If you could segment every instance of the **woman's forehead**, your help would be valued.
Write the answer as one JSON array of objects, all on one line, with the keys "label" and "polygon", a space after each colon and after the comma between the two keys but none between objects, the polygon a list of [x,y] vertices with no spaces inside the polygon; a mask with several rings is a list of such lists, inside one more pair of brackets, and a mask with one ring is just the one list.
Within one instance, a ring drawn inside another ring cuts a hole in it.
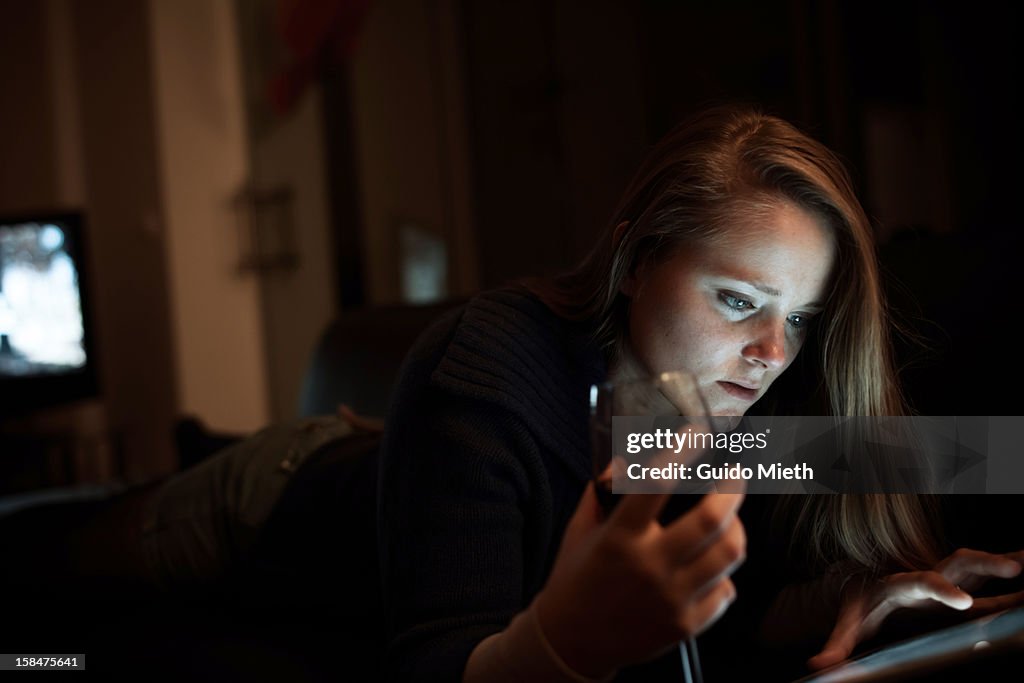
[{"label": "woman's forehead", "polygon": [[817,216],[793,207],[792,211],[783,209],[726,226],[716,239],[698,241],[678,250],[665,264],[680,275],[712,276],[744,282],[769,296],[819,297],[833,266],[836,248],[831,233]]}]

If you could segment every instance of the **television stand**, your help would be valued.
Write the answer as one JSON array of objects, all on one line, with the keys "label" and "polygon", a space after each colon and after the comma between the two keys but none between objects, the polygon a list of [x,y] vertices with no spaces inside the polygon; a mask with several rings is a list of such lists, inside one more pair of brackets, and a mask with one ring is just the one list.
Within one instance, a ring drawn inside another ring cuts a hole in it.
[{"label": "television stand", "polygon": [[118,434],[109,427],[105,405],[99,400],[87,400],[17,417],[4,419],[0,424],[0,495],[84,484],[104,484],[122,480],[124,473],[123,451]]}]

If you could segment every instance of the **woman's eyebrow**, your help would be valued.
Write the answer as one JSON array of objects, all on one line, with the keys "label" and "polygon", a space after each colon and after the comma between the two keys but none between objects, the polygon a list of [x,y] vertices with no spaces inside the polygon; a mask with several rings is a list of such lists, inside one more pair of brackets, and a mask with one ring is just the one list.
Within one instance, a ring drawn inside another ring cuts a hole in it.
[{"label": "woman's eyebrow", "polygon": [[730,280],[739,283],[752,287],[757,290],[770,296],[778,297],[782,294],[780,290],[762,283],[742,277],[721,273],[716,276],[726,280]]},{"label": "woman's eyebrow", "polygon": [[748,282],[747,284],[764,293],[771,296],[777,297],[781,296],[781,291],[777,289],[764,284],[759,283],[755,282]]},{"label": "woman's eyebrow", "polygon": [[[759,291],[770,296],[779,297],[783,294],[781,291],[775,288],[760,282],[733,277],[725,276],[725,279],[727,279],[750,286]],[[811,309],[816,312],[824,309],[825,306],[823,302],[815,301],[804,304],[804,308]]]}]

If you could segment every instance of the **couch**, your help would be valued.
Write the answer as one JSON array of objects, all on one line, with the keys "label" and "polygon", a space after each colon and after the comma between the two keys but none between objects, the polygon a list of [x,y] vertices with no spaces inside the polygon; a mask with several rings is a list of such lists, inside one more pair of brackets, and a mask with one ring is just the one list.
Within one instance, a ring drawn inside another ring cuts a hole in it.
[{"label": "couch", "polygon": [[[8,559],[0,568],[6,595],[0,638],[5,652],[85,654],[90,676],[104,680],[333,681],[373,680],[381,650],[381,620],[375,537],[376,452],[381,435],[369,432],[324,447],[298,470],[267,521],[253,550],[215,586],[161,591],[116,574],[83,574],[72,559],[89,543],[110,528],[113,535],[132,504],[132,492],[37,506],[0,517],[0,538],[7,540]],[[331,414],[343,403],[366,415],[384,416],[402,359],[416,337],[432,321],[461,302],[455,301],[429,306],[398,306],[344,313],[325,330],[312,355],[300,397],[299,416]],[[245,435],[213,433],[195,418],[183,417],[174,431],[182,469],[194,465]],[[121,549],[96,549],[92,551],[117,554]]]}]

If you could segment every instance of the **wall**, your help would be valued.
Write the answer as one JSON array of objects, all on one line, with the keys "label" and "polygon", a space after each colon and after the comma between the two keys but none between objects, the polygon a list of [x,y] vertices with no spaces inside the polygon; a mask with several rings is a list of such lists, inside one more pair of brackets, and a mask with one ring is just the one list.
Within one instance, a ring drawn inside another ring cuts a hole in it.
[{"label": "wall", "polygon": [[269,415],[256,284],[236,277],[237,242],[230,201],[248,175],[233,16],[229,1],[47,0],[43,2],[0,1],[0,75],[7,104],[0,111],[0,214],[56,208],[81,208],[87,217],[88,270],[102,398],[27,417],[18,429],[74,434],[91,444],[101,433],[108,443],[88,450],[91,461],[77,463],[79,479],[98,480],[116,475],[129,480],[145,479],[172,471],[178,466],[171,431],[181,413],[194,413],[216,429],[247,431],[264,425]]},{"label": "wall", "polygon": [[248,180],[247,146],[235,23],[230,2],[201,0],[152,0],[148,4],[152,19],[153,99],[156,114],[164,230],[167,242],[167,275],[171,298],[181,412],[197,415],[215,429],[245,432],[264,426],[269,418],[258,285],[252,278],[238,271],[239,249],[237,218],[232,201]]},{"label": "wall", "polygon": [[489,288],[526,275],[552,274],[569,268],[591,249],[606,228],[618,200],[639,163],[647,142],[647,103],[641,47],[632,5],[606,0],[584,4],[573,0],[535,1],[514,4],[495,2],[464,3],[468,93],[470,101],[470,135],[474,175],[474,204],[482,285]]},{"label": "wall", "polygon": [[54,140],[53,136],[54,102],[50,83],[51,57],[49,50],[39,48],[47,46],[48,17],[46,3],[28,3],[17,0],[0,0],[0,81],[4,89],[4,106],[0,108],[0,205],[7,214],[48,205],[57,199]]},{"label": "wall", "polygon": [[471,226],[469,165],[465,105],[466,93],[463,84],[457,2],[420,0],[382,0],[372,4],[361,30],[353,61],[351,87],[362,214],[368,304],[394,303],[402,299],[398,227],[409,222],[445,242],[449,267],[448,294],[472,293],[478,287],[476,238]]},{"label": "wall", "polygon": [[97,347],[100,352],[102,389],[112,430],[117,436],[124,455],[127,478],[143,478],[174,468],[170,431],[177,404],[173,333],[170,325],[164,238],[158,228],[161,211],[154,110],[149,96],[152,80],[149,38],[149,18],[146,6],[130,0],[100,0],[96,2],[73,2],[70,6],[75,74],[79,95],[78,112],[85,197],[91,253]]},{"label": "wall", "polygon": [[262,189],[287,188],[292,199],[288,207],[297,261],[294,268],[268,270],[260,279],[263,325],[261,332],[265,341],[271,414],[274,420],[285,420],[296,416],[299,395],[313,349],[335,312],[333,271],[331,258],[323,136],[322,93],[318,87],[312,87],[286,118],[252,142],[254,184]]}]

